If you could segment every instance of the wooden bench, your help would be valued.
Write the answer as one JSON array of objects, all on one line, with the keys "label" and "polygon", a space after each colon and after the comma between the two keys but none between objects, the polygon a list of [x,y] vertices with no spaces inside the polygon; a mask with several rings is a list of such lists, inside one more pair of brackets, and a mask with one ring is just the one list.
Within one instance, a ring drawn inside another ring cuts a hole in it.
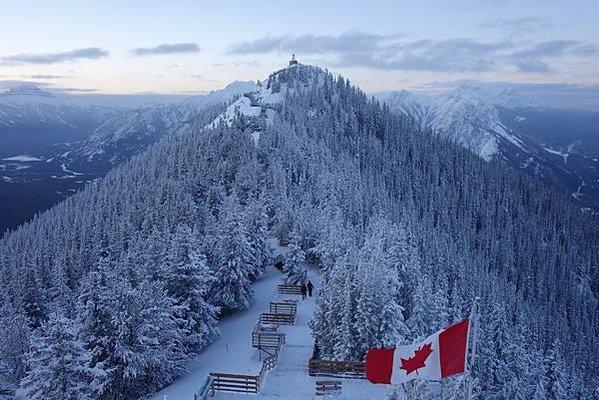
[{"label": "wooden bench", "polygon": [[342,390],[342,381],[334,380],[329,381],[316,381],[315,387],[317,396],[328,396],[337,395],[341,394]]},{"label": "wooden bench", "polygon": [[365,363],[358,361],[335,361],[315,359],[309,359],[309,376],[324,376],[348,378],[365,379]]},{"label": "wooden bench", "polygon": [[301,286],[297,285],[293,285],[279,284],[277,290],[278,288],[278,293],[282,294],[301,295],[302,295],[301,288]]},{"label": "wooden bench", "polygon": [[294,315],[295,317],[297,310],[297,303],[291,302],[285,302],[281,303],[275,302],[271,302],[269,308],[269,313],[274,314],[285,314]]},{"label": "wooden bench", "polygon": [[248,393],[258,393],[259,385],[259,381],[258,376],[217,373],[211,373],[212,381],[212,390],[215,391],[235,392]]},{"label": "wooden bench", "polygon": [[260,317],[260,323],[263,324],[291,325],[295,324],[295,315],[291,314],[282,314],[262,313]]}]

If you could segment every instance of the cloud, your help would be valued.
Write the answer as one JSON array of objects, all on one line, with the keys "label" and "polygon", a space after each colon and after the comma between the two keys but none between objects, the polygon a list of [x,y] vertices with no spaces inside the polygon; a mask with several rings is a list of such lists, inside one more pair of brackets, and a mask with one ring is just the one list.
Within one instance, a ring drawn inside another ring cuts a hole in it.
[{"label": "cloud", "polygon": [[492,69],[496,66],[496,61],[492,56],[498,52],[512,48],[513,44],[505,41],[491,42],[483,42],[471,39],[462,38],[435,41],[426,39],[412,42],[395,43],[379,47],[376,51],[369,51],[361,53],[350,53],[340,54],[337,65],[342,66],[356,66],[387,70],[430,71],[441,72],[453,72],[484,71]]},{"label": "cloud", "polygon": [[88,88],[84,88],[64,87],[58,87],[51,90],[53,90],[53,91],[69,93],[90,93],[99,92],[100,90],[101,89]]},{"label": "cloud", "polygon": [[177,44],[163,44],[155,47],[149,48],[136,48],[131,50],[131,53],[137,56],[160,55],[182,53],[196,53],[200,51],[200,49],[198,45],[194,43],[179,43]]},{"label": "cloud", "polygon": [[357,52],[366,51],[374,47],[378,48],[388,42],[398,38],[401,35],[383,35],[358,32],[348,32],[337,36],[317,35],[306,35],[294,37],[289,36],[269,37],[263,38],[253,41],[248,41],[236,44],[229,50],[229,54],[253,54],[276,53],[287,53],[291,51],[308,54],[326,54],[332,52],[343,53],[352,51]]},{"label": "cloud", "polygon": [[552,28],[555,25],[550,21],[540,17],[536,17],[526,17],[499,19],[477,25],[479,28],[488,29],[497,29],[512,34],[516,34],[531,33]]},{"label": "cloud", "polygon": [[597,49],[594,45],[588,44],[583,44],[577,41],[569,40],[553,40],[551,41],[545,41],[534,45],[529,48],[514,52],[513,57],[518,58],[527,57],[525,58],[536,57],[558,57],[569,54],[584,56],[592,55],[597,53]]},{"label": "cloud", "polygon": [[[438,40],[426,39],[407,41],[400,35],[383,35],[360,32],[351,32],[338,35],[312,35],[267,37],[235,44],[227,52],[231,55],[283,54],[296,53],[311,56],[317,55],[327,57],[332,65],[344,67],[362,67],[383,70],[424,71],[455,73],[455,72],[475,72],[495,70],[506,67],[523,72],[547,73],[552,71],[550,60],[567,55],[586,57],[597,53],[595,46],[571,40],[556,40],[530,44],[509,40],[482,41],[470,38],[459,38]],[[531,24],[521,19],[511,23]]]},{"label": "cloud", "polygon": [[75,61],[83,59],[98,59],[109,55],[108,51],[95,47],[90,48],[76,49],[71,51],[51,53],[31,54],[19,54],[0,58],[0,63],[7,65],[36,64],[52,64],[64,62]]},{"label": "cloud", "polygon": [[550,65],[545,62],[538,60],[525,60],[523,61],[519,61],[515,64],[517,68],[520,72],[539,73],[548,73],[552,71]]},{"label": "cloud", "polygon": [[65,78],[65,76],[57,75],[53,75],[37,74],[39,75],[34,75],[24,76],[22,77],[29,79],[61,79]]},{"label": "cloud", "polygon": [[594,45],[581,43],[577,41],[569,40],[554,40],[541,42],[527,48],[517,50],[508,56],[520,72],[540,72],[547,73],[553,70],[547,61],[552,58],[554,59],[570,55],[575,56],[588,57],[597,54],[597,49]]},{"label": "cloud", "polygon": [[392,70],[464,71],[476,71],[490,69],[495,62],[488,57],[499,50],[513,46],[508,42],[483,42],[471,39],[452,39],[437,41],[425,39],[409,42],[401,41],[402,35],[383,35],[359,32],[351,32],[335,36],[324,36],[306,35],[294,37],[286,36],[262,38],[254,41],[238,43],[231,48],[228,53],[244,55],[273,53],[277,54],[297,52],[301,54],[320,55],[334,55],[337,59],[332,63],[337,66],[358,67]]},{"label": "cloud", "polygon": [[204,76],[201,74],[192,74],[184,73],[180,75],[186,78],[195,79],[200,79],[198,80],[204,79]]}]

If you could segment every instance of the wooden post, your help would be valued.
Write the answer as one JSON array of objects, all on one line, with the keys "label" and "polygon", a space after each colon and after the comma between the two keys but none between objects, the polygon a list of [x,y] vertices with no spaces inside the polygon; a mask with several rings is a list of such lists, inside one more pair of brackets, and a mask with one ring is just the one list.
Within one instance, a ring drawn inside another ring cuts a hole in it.
[{"label": "wooden post", "polygon": [[471,400],[472,394],[472,371],[474,364],[476,354],[477,338],[479,319],[480,297],[476,297],[473,304],[469,324],[469,333],[467,351],[469,347],[470,349],[469,355],[467,352],[466,374],[465,377],[466,384],[465,393],[465,400]]}]

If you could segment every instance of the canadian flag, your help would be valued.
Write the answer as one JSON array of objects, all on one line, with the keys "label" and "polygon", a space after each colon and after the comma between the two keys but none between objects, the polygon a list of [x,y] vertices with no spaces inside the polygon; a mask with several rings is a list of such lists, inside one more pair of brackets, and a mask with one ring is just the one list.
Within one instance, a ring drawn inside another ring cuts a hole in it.
[{"label": "canadian flag", "polygon": [[404,383],[414,379],[433,380],[440,380],[455,375],[461,374],[465,371],[468,336],[470,323],[467,319],[440,330],[422,341],[415,344],[386,349],[372,349],[367,352],[366,373],[367,379],[373,383],[396,384]]}]

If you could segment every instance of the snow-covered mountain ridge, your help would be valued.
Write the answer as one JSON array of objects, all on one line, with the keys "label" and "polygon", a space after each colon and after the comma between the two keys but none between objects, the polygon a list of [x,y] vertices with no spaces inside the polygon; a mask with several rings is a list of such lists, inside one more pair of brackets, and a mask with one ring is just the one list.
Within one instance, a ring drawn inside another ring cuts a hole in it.
[{"label": "snow-covered mountain ridge", "polygon": [[262,117],[267,120],[274,115],[274,111],[276,107],[288,93],[300,93],[305,90],[313,83],[320,84],[324,81],[325,71],[318,67],[296,63],[270,74],[268,78],[263,81],[260,81],[244,93],[244,95],[230,105],[223,114],[218,116],[208,127],[213,127],[222,122],[229,123],[239,114],[249,117]]},{"label": "snow-covered mountain ridge", "polygon": [[16,127],[21,124],[51,124],[62,125],[72,128],[76,128],[80,120],[88,118],[98,123],[117,114],[116,110],[106,107],[90,105],[82,105],[66,97],[57,95],[44,91],[33,85],[23,85],[11,89],[0,94],[0,127],[4,126],[5,128]]},{"label": "snow-covered mountain ridge", "polygon": [[[538,132],[533,133],[525,122],[528,116],[552,112],[535,106],[533,101],[510,89],[496,92],[469,85],[463,85],[453,90],[433,96],[418,95],[406,91],[382,92],[374,95],[377,99],[387,104],[393,112],[409,115],[415,119],[422,129],[430,130],[470,150],[487,161],[495,160],[543,179],[551,185],[580,201],[583,206],[595,208],[599,207],[599,185],[588,182],[599,182],[599,168],[592,154],[584,154],[576,151],[572,144],[565,149],[552,147],[538,137]],[[571,133],[565,130],[562,135],[566,137]]]},{"label": "snow-covered mountain ridge", "polygon": [[495,158],[501,158],[503,154],[502,142],[507,141],[526,152],[524,141],[519,136],[503,123],[499,115],[498,107],[510,104],[511,99],[517,100],[518,106],[529,103],[513,91],[506,91],[496,94],[490,93],[478,87],[467,85],[463,85],[454,90],[431,97],[415,95],[405,90],[397,92],[382,92],[374,96],[389,105],[392,110],[410,115],[417,119],[423,128],[427,128],[439,133],[456,143],[464,146],[488,161]]},{"label": "snow-covered mountain ridge", "polygon": [[74,152],[78,155],[82,156],[92,163],[96,157],[103,158],[111,164],[115,164],[126,159],[132,154],[140,151],[146,146],[159,140],[162,136],[175,133],[180,133],[190,129],[198,117],[209,107],[223,104],[246,92],[254,90],[256,86],[254,82],[233,82],[223,89],[212,92],[206,95],[196,96],[174,104],[163,104],[143,106],[120,114],[106,121],[93,131],[91,137]]}]

